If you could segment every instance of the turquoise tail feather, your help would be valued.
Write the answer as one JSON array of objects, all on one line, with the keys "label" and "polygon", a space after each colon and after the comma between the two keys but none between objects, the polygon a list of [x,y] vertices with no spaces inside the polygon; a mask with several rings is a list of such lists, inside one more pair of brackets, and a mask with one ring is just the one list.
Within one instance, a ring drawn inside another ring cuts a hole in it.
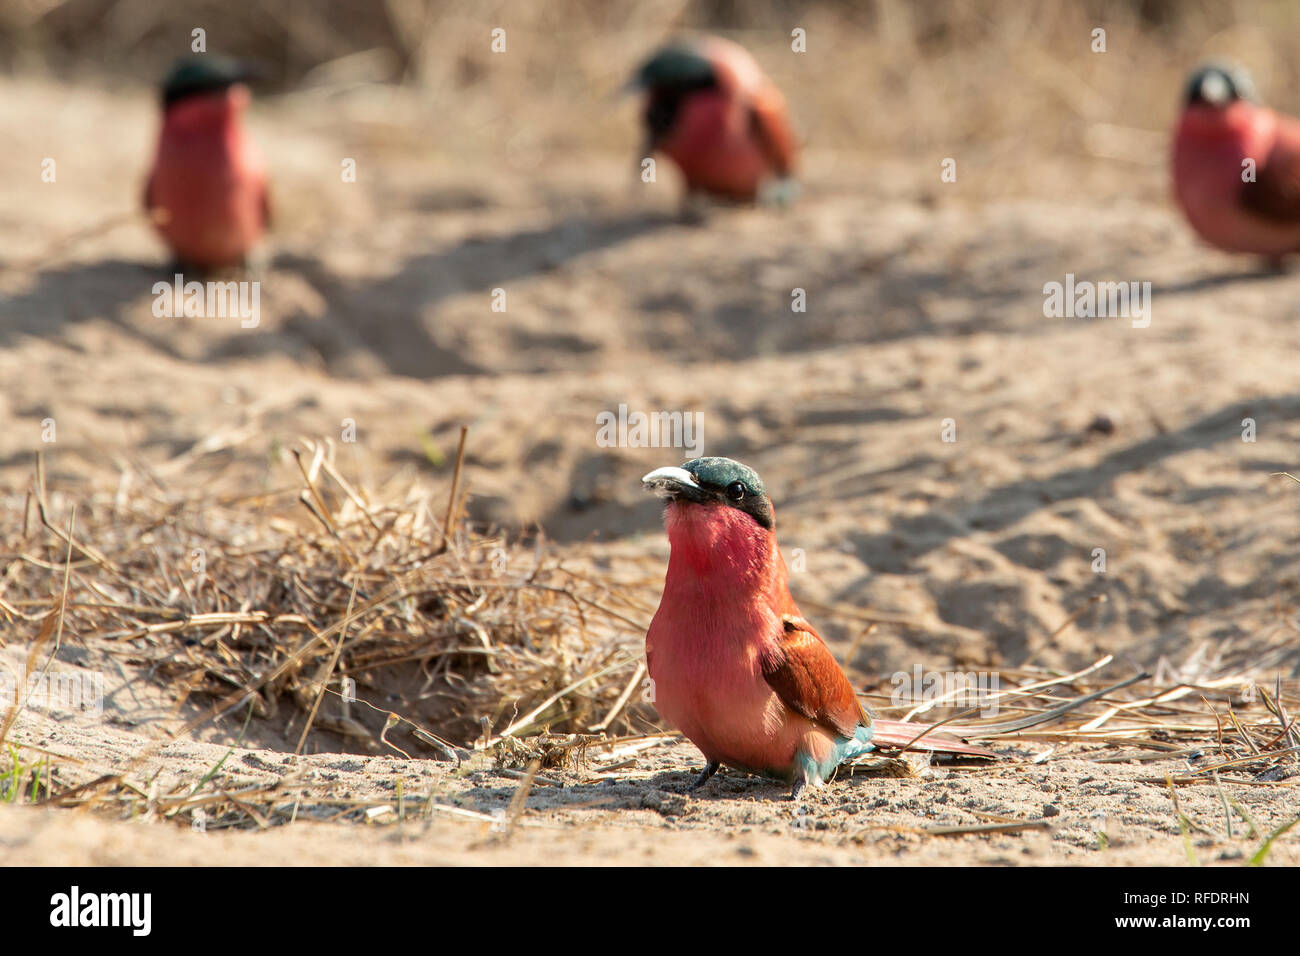
[{"label": "turquoise tail feather", "polygon": [[843,751],[840,755],[837,764],[843,762],[852,760],[872,751],[875,746],[871,743],[873,736],[873,727],[858,725],[854,738],[845,741]]},{"label": "turquoise tail feather", "polygon": [[872,742],[873,731],[871,727],[859,725],[852,738],[841,738],[837,740],[826,760],[819,763],[810,754],[798,753],[796,776],[801,775],[803,780],[809,782],[822,782],[828,780],[838,766],[870,752],[874,749]]}]

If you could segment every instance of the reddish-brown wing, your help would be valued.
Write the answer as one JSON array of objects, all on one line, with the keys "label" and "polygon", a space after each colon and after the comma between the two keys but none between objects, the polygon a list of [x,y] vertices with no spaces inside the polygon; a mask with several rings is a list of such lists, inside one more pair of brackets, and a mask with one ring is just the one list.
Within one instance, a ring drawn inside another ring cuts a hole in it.
[{"label": "reddish-brown wing", "polygon": [[777,647],[763,657],[762,666],[763,677],[786,705],[796,712],[844,737],[852,737],[860,724],[870,724],[870,719],[861,706],[852,687],[821,638],[813,627],[795,613],[783,615],[783,630]]},{"label": "reddish-brown wing", "polygon": [[777,87],[767,79],[749,54],[732,43],[712,38],[705,47],[719,86],[748,110],[752,134],[778,176],[788,176],[794,170],[797,148],[796,141],[783,97]]},{"label": "reddish-brown wing", "polygon": [[264,178],[259,181],[258,186],[260,193],[260,203],[262,218],[262,225],[264,229],[269,229],[272,222],[272,206],[269,186]]},{"label": "reddish-brown wing", "polygon": [[1243,206],[1260,217],[1282,224],[1300,223],[1300,123],[1289,117],[1279,116],[1276,142],[1270,154],[1260,162],[1255,182],[1243,182],[1240,196]]},{"label": "reddish-brown wing", "polygon": [[751,115],[754,130],[761,147],[778,175],[787,176],[794,170],[796,155],[796,141],[783,98],[775,88],[768,83],[757,90],[751,103]]}]

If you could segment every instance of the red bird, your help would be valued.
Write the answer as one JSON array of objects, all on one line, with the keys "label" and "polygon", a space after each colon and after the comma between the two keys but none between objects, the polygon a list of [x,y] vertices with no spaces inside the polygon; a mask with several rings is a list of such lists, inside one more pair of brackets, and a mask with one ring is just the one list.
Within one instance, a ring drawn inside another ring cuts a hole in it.
[{"label": "red bird", "polygon": [[1260,254],[1275,259],[1300,249],[1300,122],[1256,104],[1253,84],[1245,70],[1230,64],[1210,63],[1193,72],[1187,87],[1185,108],[1176,131],[1172,158],[1175,199],[1196,232],[1209,243],[1225,251]]},{"label": "red bird", "polygon": [[163,90],[163,121],[155,160],[146,189],[144,206],[180,264],[203,270],[243,264],[251,247],[258,241],[269,223],[269,206],[264,168],[259,151],[244,130],[242,117],[250,98],[247,71],[237,64],[215,57],[202,56],[178,62],[166,79]]},{"label": "red bird", "polygon": [[[665,519],[671,549],[663,596],[646,636],[647,663],[655,705],[666,720],[681,730],[704,754],[708,765],[694,786],[702,786],[722,764],[791,782],[795,798],[806,785],[821,785],[839,766],[881,745],[904,747],[918,735],[917,725],[872,719],[820,636],[802,616],[788,588],[786,567],[775,541],[773,507],[760,477],[749,467],[726,458],[692,459],[680,467],[660,468],[644,476],[642,484],[668,500]],[[992,752],[938,734],[922,738],[912,746],[937,752],[992,757]]]},{"label": "red bird", "polygon": [[646,153],[660,151],[674,161],[685,178],[688,194],[704,193],[735,200],[753,201],[766,181],[776,179],[788,186],[796,164],[796,144],[783,98],[745,49],[727,40],[709,36],[698,40],[677,42],[660,50],[637,71],[630,86],[646,91],[644,115],[648,143]]}]

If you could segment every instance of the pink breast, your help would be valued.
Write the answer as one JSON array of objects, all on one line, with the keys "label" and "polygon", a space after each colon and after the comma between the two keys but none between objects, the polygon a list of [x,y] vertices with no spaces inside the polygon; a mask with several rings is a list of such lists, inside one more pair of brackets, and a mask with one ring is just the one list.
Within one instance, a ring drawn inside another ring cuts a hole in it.
[{"label": "pink breast", "polygon": [[166,219],[156,226],[177,257],[186,263],[202,266],[220,266],[239,262],[262,235],[265,225],[265,190],[262,163],[254,145],[234,122],[196,122],[194,117],[183,117],[191,122],[173,122],[171,116],[163,131],[151,180],[150,206],[165,210]]},{"label": "pink breast", "polygon": [[[687,603],[679,599],[667,602],[672,607],[689,608],[689,613],[675,615],[662,605],[646,635],[650,677],[654,682],[654,704],[666,723],[682,731],[709,759],[753,770],[784,770],[793,764],[796,747],[812,727],[810,722],[787,709],[762,676],[757,645],[732,631],[741,621],[733,606],[726,612],[693,594]],[[749,622],[745,629],[780,625],[775,621]]]},{"label": "pink breast", "polygon": [[753,199],[760,184],[772,171],[766,156],[760,148],[752,128],[749,112],[744,105],[719,91],[708,91],[691,95],[683,102],[671,136],[661,144],[661,149],[680,167],[689,187],[741,199]]},{"label": "pink breast", "polygon": [[1187,110],[1176,133],[1173,156],[1174,195],[1177,202],[1195,231],[1207,242],[1225,251],[1277,255],[1300,248],[1300,225],[1274,224],[1241,206],[1244,160],[1254,159],[1257,170],[1267,163],[1277,127],[1272,113],[1241,102],[1221,112],[1197,106]]}]

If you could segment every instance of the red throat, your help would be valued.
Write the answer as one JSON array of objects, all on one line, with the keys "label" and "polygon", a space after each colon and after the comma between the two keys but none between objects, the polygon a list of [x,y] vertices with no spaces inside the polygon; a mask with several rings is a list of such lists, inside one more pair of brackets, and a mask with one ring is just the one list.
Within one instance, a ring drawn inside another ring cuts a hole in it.
[{"label": "red throat", "polygon": [[249,101],[250,96],[247,87],[237,84],[225,90],[198,96],[188,97],[172,105],[166,112],[164,119],[165,126],[176,131],[216,130],[233,127],[237,124]]},{"label": "red throat", "polygon": [[774,533],[758,524],[751,516],[737,509],[721,504],[706,505],[679,501],[668,504],[665,521],[671,548],[668,578],[682,573],[697,578],[707,576],[738,588],[770,585],[774,568],[785,569],[779,557]]},{"label": "red throat", "polygon": [[1272,113],[1246,101],[1238,101],[1225,108],[1217,108],[1201,105],[1192,105],[1185,110],[1180,122],[1178,133],[1179,137],[1204,140],[1215,144],[1234,145],[1243,152],[1260,147],[1262,139],[1270,138],[1273,130]]}]

